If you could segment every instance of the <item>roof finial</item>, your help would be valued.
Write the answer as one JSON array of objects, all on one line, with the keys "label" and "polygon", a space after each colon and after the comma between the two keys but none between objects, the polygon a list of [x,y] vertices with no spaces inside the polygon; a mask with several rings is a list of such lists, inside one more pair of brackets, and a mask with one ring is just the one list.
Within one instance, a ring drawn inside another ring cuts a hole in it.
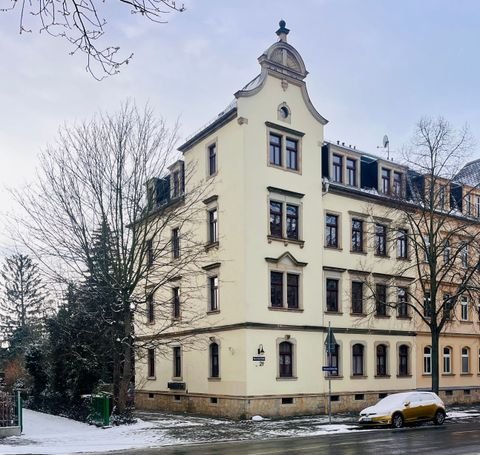
[{"label": "roof finial", "polygon": [[276,33],[278,36],[280,41],[287,42],[287,36],[290,30],[286,28],[286,23],[282,18],[279,23],[280,28],[276,31]]}]

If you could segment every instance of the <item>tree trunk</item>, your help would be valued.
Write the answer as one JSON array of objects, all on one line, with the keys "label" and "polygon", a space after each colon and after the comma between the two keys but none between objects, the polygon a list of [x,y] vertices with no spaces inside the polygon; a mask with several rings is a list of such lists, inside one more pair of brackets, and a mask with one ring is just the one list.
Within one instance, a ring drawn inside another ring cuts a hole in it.
[{"label": "tree trunk", "polygon": [[432,365],[431,367],[432,369],[431,373],[432,377],[432,391],[438,395],[439,391],[439,331],[435,328],[432,327],[431,335],[432,347],[431,357]]},{"label": "tree trunk", "polygon": [[124,312],[123,316],[124,330],[124,339],[122,342],[122,347],[120,356],[123,363],[123,368],[121,368],[121,374],[119,379],[117,404],[118,410],[121,413],[126,410],[128,401],[128,389],[133,378],[132,337],[132,316],[130,308],[130,302],[128,298],[125,298],[123,306]]}]

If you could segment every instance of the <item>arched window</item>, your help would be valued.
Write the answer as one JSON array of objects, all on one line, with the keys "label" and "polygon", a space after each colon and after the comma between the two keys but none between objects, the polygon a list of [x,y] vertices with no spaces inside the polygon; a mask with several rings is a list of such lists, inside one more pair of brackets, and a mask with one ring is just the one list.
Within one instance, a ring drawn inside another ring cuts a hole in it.
[{"label": "arched window", "polygon": [[210,377],[214,378],[218,378],[219,376],[219,348],[218,344],[214,342],[210,344],[209,350],[210,362]]},{"label": "arched window", "polygon": [[408,345],[400,345],[399,348],[399,376],[408,376],[409,372],[408,363],[409,365],[409,349]]},{"label": "arched window", "polygon": [[286,377],[293,377],[293,346],[291,342],[284,341],[279,344],[279,375],[281,378]]},{"label": "arched window", "polygon": [[451,348],[446,346],[443,350],[443,373],[447,374],[451,374],[452,370],[451,371],[452,361]]},{"label": "arched window", "polygon": [[426,374],[431,374],[432,372],[432,349],[429,345],[424,348],[423,363],[423,373]]},{"label": "arched window", "polygon": [[364,346],[361,344],[355,344],[352,348],[352,357],[353,361],[352,370],[352,376],[364,376]]},{"label": "arched window", "polygon": [[469,373],[470,369],[470,361],[469,363],[470,357],[470,351],[468,347],[463,347],[461,353],[461,373]]},{"label": "arched window", "polygon": [[387,374],[387,346],[383,344],[381,344],[377,346],[376,351],[376,375],[379,376],[386,376]]}]

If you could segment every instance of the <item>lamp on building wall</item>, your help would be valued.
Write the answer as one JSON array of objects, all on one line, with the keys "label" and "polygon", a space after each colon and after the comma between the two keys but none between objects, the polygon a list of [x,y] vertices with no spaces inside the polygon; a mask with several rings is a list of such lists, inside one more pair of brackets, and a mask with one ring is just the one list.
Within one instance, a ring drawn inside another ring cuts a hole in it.
[{"label": "lamp on building wall", "polygon": [[210,336],[209,339],[212,343],[213,342],[215,341],[215,336]]},{"label": "lamp on building wall", "polygon": [[323,195],[327,193],[328,193],[329,189],[330,183],[327,177],[323,177],[322,180],[322,187]]},{"label": "lamp on building wall", "polygon": [[290,334],[286,334],[285,337],[286,340],[289,340],[291,338]]},{"label": "lamp on building wall", "polygon": [[261,343],[258,347],[257,351],[258,353],[258,355],[263,355],[265,353],[264,350],[263,346]]}]

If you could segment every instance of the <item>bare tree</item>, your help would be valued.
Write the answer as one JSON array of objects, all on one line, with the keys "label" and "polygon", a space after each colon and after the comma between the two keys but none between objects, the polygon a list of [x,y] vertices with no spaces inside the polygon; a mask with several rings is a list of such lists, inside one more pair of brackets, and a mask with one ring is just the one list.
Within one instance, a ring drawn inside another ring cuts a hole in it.
[{"label": "bare tree", "polygon": [[[121,65],[128,64],[133,57],[133,53],[126,57],[120,57],[118,53],[120,49],[118,46],[101,44],[109,21],[106,17],[114,15],[112,5],[108,6],[111,10],[105,11],[104,3],[96,0],[39,0],[35,1],[17,0],[6,0],[7,6],[0,8],[0,12],[18,12],[20,33],[33,31],[30,24],[41,32],[45,32],[55,37],[60,37],[67,40],[72,46],[71,55],[79,51],[85,53],[87,61],[86,68],[95,78],[100,79],[106,76],[118,73]],[[169,0],[119,0],[118,5],[122,7],[130,8],[130,13],[142,16],[148,20],[159,23],[166,23],[165,17],[172,12],[181,12],[185,9],[183,5],[177,5],[175,1]]]},{"label": "bare tree", "polygon": [[[70,277],[82,278],[85,284],[95,283],[94,294],[103,293],[103,299],[110,299],[109,322],[118,331],[112,336],[119,345],[116,371],[113,378],[116,401],[121,411],[126,404],[128,388],[133,377],[133,361],[135,322],[144,323],[149,307],[154,304],[154,312],[169,316],[159,318],[161,322],[151,327],[148,337],[139,343],[143,346],[163,345],[179,341],[173,332],[182,327],[191,327],[204,316],[190,303],[197,288],[182,288],[182,318],[173,318],[171,294],[167,291],[180,278],[187,282],[189,277],[200,273],[205,250],[194,235],[197,219],[203,222],[204,206],[201,202],[206,188],[203,184],[194,185],[190,179],[191,173],[184,171],[183,161],[173,162],[177,129],[169,130],[163,121],[156,121],[150,109],[140,111],[134,106],[126,104],[116,115],[99,115],[89,122],[61,130],[57,145],[46,150],[42,156],[37,182],[31,187],[14,194],[24,213],[18,223],[24,229],[17,234],[24,245],[36,255],[54,278],[67,283]],[[172,239],[172,225],[177,229],[178,237]],[[159,335],[168,332],[171,336],[160,339]]]},{"label": "bare tree", "polygon": [[407,284],[386,296],[383,289],[381,296],[374,283],[367,282],[373,304],[369,313],[383,314],[388,307],[402,315],[413,314],[419,323],[419,329],[428,330],[431,337],[431,363],[432,391],[439,393],[439,342],[441,333],[451,328],[455,318],[455,311],[460,302],[467,298],[471,308],[478,299],[479,280],[480,222],[480,205],[474,210],[472,198],[474,194],[479,195],[480,173],[467,183],[462,180],[459,171],[471,146],[471,139],[467,127],[457,131],[445,120],[440,118],[436,120],[424,119],[418,123],[411,147],[407,148],[404,155],[406,163],[410,169],[400,198],[390,198],[386,206],[385,215],[394,220],[390,235],[391,256],[410,260],[399,261],[392,275],[405,278]]}]

